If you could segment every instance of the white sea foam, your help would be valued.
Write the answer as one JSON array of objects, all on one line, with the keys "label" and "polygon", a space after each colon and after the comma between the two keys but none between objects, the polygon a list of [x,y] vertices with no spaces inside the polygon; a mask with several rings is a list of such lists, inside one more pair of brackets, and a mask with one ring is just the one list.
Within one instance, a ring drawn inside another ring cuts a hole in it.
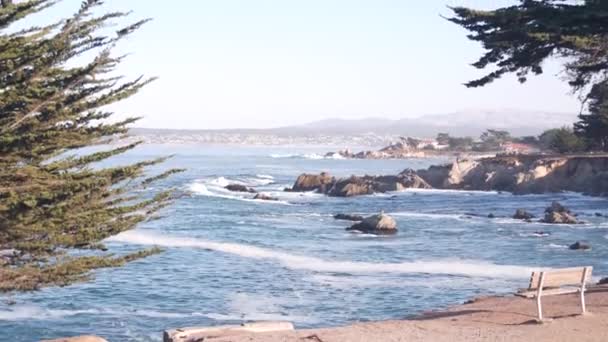
[{"label": "white sea foam", "polygon": [[276,201],[258,200],[253,198],[252,194],[243,194],[231,192],[225,189],[216,186],[208,185],[196,181],[192,183],[188,186],[188,190],[192,193],[196,195],[234,200],[248,202],[263,204],[271,204],[288,205],[292,205],[289,202],[280,200]]},{"label": "white sea foam", "polygon": [[261,174],[257,174],[256,177],[261,179],[265,179],[274,180],[274,177],[271,175]]},{"label": "white sea foam", "polygon": [[108,241],[147,245],[157,245],[167,247],[199,248],[236,255],[246,258],[273,260],[290,269],[325,272],[361,274],[388,273],[402,274],[419,273],[453,275],[477,277],[523,278],[529,276],[532,268],[519,266],[498,265],[483,261],[465,260],[446,260],[418,261],[398,263],[382,263],[343,261],[329,261],[318,258],[298,255],[242,244],[213,242],[195,238],[177,237],[139,231],[129,231],[113,237]]},{"label": "white sea foam", "polygon": [[241,321],[245,320],[260,321],[287,321],[312,324],[313,323],[318,323],[318,319],[311,316],[291,312],[292,310],[283,307],[294,304],[289,300],[272,296],[266,296],[243,293],[237,293],[232,295],[228,299],[228,311],[225,313],[211,313],[205,314],[206,317],[220,321]]},{"label": "white sea foam", "polygon": [[500,193],[497,191],[487,191],[467,190],[463,190],[441,189],[423,189],[413,188],[409,188],[402,191],[405,192],[430,193],[431,194],[461,194],[484,195],[497,195]]}]

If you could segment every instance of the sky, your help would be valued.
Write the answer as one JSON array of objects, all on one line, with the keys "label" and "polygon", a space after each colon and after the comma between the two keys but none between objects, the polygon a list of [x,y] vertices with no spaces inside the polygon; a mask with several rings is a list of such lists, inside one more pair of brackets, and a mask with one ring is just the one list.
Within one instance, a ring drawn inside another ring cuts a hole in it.
[{"label": "sky", "polygon": [[[177,1],[107,0],[103,9],[133,11],[132,20],[150,17],[155,19],[117,47],[117,53],[130,53],[130,57],[119,67],[119,72],[130,77],[141,75],[158,76],[158,80],[134,97],[112,106],[118,117],[143,116],[138,127],[191,129],[256,128],[284,126],[331,118],[383,117],[396,119],[473,110],[523,110],[573,113],[573,120],[580,108],[579,102],[559,75],[559,64],[551,61],[546,67],[546,74],[521,85],[512,77],[507,77],[484,88],[468,89],[461,84],[484,74],[470,65],[483,51],[478,43],[469,41],[464,30],[440,17],[451,15],[448,6],[464,5],[479,8],[490,8],[512,4],[512,0],[427,0],[423,1],[379,0],[185,0]],[[64,0],[43,15],[45,20],[67,15],[79,6],[81,0]]]}]

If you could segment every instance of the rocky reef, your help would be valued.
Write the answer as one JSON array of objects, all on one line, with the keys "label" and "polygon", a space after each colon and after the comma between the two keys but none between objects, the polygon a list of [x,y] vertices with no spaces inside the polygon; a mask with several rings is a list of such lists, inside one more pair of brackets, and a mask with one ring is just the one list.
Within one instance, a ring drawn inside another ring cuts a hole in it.
[{"label": "rocky reef", "polygon": [[397,175],[377,176],[352,176],[347,178],[337,179],[331,176],[327,173],[322,173],[317,175],[307,174],[300,175],[291,189],[285,190],[295,192],[316,191],[334,197],[348,197],[378,193],[383,193],[393,191],[400,191],[409,188],[423,188],[428,189],[432,187],[416,174],[415,170],[407,169]]},{"label": "rocky reef", "polygon": [[337,197],[347,197],[404,190],[408,188],[495,191],[504,191],[516,194],[528,194],[553,193],[567,191],[578,192],[596,196],[608,196],[608,155],[557,156],[537,155],[506,155],[479,159],[458,159],[451,164],[439,165],[416,171],[407,169],[397,175],[373,176],[352,176],[347,178],[337,179],[326,173],[316,175],[304,174],[299,177],[292,188],[285,190],[292,191],[315,191]]}]

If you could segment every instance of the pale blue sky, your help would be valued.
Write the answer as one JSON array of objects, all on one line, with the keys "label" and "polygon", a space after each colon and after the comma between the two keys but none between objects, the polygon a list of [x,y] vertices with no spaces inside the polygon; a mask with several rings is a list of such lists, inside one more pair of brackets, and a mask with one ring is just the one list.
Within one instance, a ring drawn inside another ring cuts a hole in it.
[{"label": "pale blue sky", "polygon": [[[375,117],[400,118],[473,109],[500,109],[511,108],[565,112],[572,111],[574,117],[579,108],[578,102],[557,74],[557,65],[549,66],[547,74],[521,86],[511,76],[483,89],[466,89],[462,83],[482,74],[470,65],[481,53],[480,46],[466,39],[466,32],[439,16],[451,14],[445,5],[500,6],[513,1],[430,0],[422,1],[390,0],[184,0],[177,1],[107,0],[105,9],[134,10],[133,19],[151,17],[155,20],[119,46],[119,51],[133,53],[119,70],[132,77],[140,73],[161,78],[133,98],[113,107],[122,115],[140,115],[145,117],[137,126],[164,128],[201,128],[267,127],[294,124],[335,117],[348,118]],[[52,11],[65,14],[79,5],[80,0],[65,0]]]}]

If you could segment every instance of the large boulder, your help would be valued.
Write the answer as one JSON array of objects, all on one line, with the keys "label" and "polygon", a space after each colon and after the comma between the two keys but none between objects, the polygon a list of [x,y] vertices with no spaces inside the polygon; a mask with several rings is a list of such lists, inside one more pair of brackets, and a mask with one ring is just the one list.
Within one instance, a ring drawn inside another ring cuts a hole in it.
[{"label": "large boulder", "polygon": [[530,220],[535,217],[524,209],[517,209],[516,212],[513,217],[514,219],[525,220]]},{"label": "large boulder", "polygon": [[290,191],[299,192],[317,191],[321,193],[327,193],[332,186],[335,182],[335,178],[331,176],[327,172],[323,172],[317,175],[311,174],[303,174],[298,177],[294,185]]},{"label": "large boulder", "polygon": [[553,202],[552,205],[545,210],[545,218],[541,221],[545,223],[558,224],[576,224],[580,223],[573,213],[558,202]]},{"label": "large boulder", "polygon": [[252,193],[256,193],[256,190],[255,190],[244,185],[238,184],[230,184],[224,187],[226,189],[233,192],[239,192]]},{"label": "large boulder", "polygon": [[364,217],[359,215],[345,214],[336,214],[338,215],[334,215],[334,219],[338,220],[353,221],[359,222],[364,220]]},{"label": "large boulder", "polygon": [[383,235],[388,234],[397,234],[397,224],[395,220],[391,217],[383,213],[371,216],[366,218],[361,222],[354,225],[346,229],[352,231],[359,231],[364,233],[373,234]]}]

